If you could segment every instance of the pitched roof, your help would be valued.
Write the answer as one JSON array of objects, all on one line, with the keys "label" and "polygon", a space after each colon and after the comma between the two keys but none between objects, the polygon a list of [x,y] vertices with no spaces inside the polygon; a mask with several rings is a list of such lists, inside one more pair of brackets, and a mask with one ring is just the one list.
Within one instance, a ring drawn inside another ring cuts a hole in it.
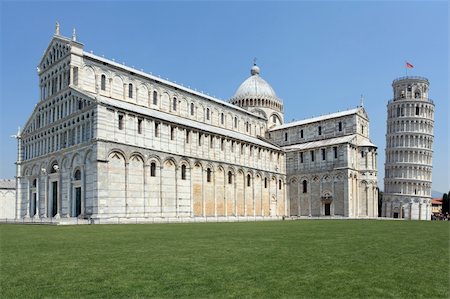
[{"label": "pitched roof", "polygon": [[0,180],[0,189],[16,189],[16,183],[15,179],[4,179]]},{"label": "pitched roof", "polygon": [[368,139],[364,138],[361,142],[358,143],[359,146],[373,147],[377,147],[376,148],[378,147],[374,144]]},{"label": "pitched roof", "polygon": [[303,150],[320,147],[339,144],[348,143],[352,142],[356,137],[357,135],[355,134],[351,134],[353,135],[350,135],[339,137],[328,139],[316,141],[309,142],[298,144],[290,145],[282,147],[282,149],[287,151],[296,150]]},{"label": "pitched roof", "polygon": [[432,200],[432,204],[442,205],[440,204],[442,204],[442,200],[444,199],[441,198],[433,198]]},{"label": "pitched roof", "polygon": [[96,98],[98,102],[115,107],[136,113],[146,115],[155,118],[195,129],[229,137],[234,139],[241,140],[275,150],[281,151],[281,148],[280,148],[262,140],[256,137],[251,136],[238,132],[222,128],[185,118],[149,108],[135,105],[136,104],[129,103],[99,95],[90,95],[90,94],[77,89],[75,90],[92,98]]},{"label": "pitched roof", "polygon": [[329,114],[311,118],[306,119],[287,123],[271,128],[270,131],[274,131],[287,128],[292,127],[303,125],[305,124],[317,122],[329,119],[341,117],[354,114],[357,114],[360,109],[364,109],[362,107],[358,107],[353,109],[352,109]]},{"label": "pitched roof", "polygon": [[130,71],[136,74],[147,78],[173,87],[178,89],[201,97],[214,102],[228,107],[239,111],[249,115],[261,119],[265,119],[261,116],[240,107],[230,103],[213,97],[194,90],[175,83],[144,72],[131,67],[129,67],[113,61],[84,51],[83,55],[89,58],[103,62],[124,70],[130,72]]}]

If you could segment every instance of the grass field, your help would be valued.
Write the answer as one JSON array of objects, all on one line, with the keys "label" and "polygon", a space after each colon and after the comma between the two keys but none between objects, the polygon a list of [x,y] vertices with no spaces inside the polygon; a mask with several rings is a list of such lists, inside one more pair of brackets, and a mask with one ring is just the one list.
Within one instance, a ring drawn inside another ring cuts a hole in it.
[{"label": "grass field", "polygon": [[85,298],[190,297],[199,298],[234,297],[271,298],[275,297],[392,298],[449,298],[449,222],[320,220],[316,221],[294,221],[234,223],[136,225],[54,226],[20,225],[0,225],[1,283],[2,298]]}]

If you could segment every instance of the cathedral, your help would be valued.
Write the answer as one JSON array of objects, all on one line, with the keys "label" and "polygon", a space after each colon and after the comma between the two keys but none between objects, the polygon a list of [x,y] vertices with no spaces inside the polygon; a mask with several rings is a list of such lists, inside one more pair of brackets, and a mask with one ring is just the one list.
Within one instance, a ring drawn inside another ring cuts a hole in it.
[{"label": "cathedral", "polygon": [[85,51],[75,34],[70,38],[62,36],[57,25],[56,31],[38,66],[40,98],[24,127],[18,135],[16,219],[32,222],[74,222],[108,223],[262,220],[309,217],[334,217],[359,218],[378,217],[377,148],[370,140],[368,115],[362,105],[353,109],[289,123],[284,122],[284,105],[273,89],[261,76],[261,69],[254,63],[249,77],[241,84],[228,102],[221,100]]}]

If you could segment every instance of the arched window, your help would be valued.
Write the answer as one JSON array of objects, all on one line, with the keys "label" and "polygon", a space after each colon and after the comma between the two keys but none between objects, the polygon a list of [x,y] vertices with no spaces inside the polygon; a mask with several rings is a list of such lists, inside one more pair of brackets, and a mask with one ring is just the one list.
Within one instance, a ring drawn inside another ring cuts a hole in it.
[{"label": "arched window", "polygon": [[170,140],[174,140],[175,136],[175,129],[176,128],[172,127],[170,129]]},{"label": "arched window", "polygon": [[221,123],[223,126],[224,122],[224,113],[221,113]]},{"label": "arched window", "polygon": [[124,122],[124,116],[122,114],[118,114],[118,128],[119,130],[123,130]]},{"label": "arched window", "polygon": [[150,168],[150,175],[151,177],[155,177],[156,175],[156,163],[154,162],[152,162]]},{"label": "arched window", "polygon": [[339,131],[342,131],[342,122],[339,122]]},{"label": "arched window", "polygon": [[181,168],[181,178],[182,180],[186,180],[186,165],[183,164]]},{"label": "arched window", "polygon": [[101,90],[105,91],[106,89],[106,77],[103,73],[101,76]]},{"label": "arched window", "polygon": [[228,184],[232,184],[232,173],[230,170],[228,173]]},{"label": "arched window", "polygon": [[157,137],[159,136],[159,124],[160,123],[156,122],[154,124],[154,136]]},{"label": "arched window", "polygon": [[320,125],[318,128],[318,135],[322,135],[322,128]]},{"label": "arched window", "polygon": [[268,186],[268,181],[266,177],[264,180],[264,188],[267,188]]},{"label": "arched window", "polygon": [[190,106],[190,113],[193,117],[195,110],[195,108],[194,103],[191,103]]},{"label": "arched window", "polygon": [[211,169],[209,168],[207,168],[207,182],[211,182]]},{"label": "arched window", "polygon": [[32,185],[34,188],[37,187],[37,179],[34,179]]},{"label": "arched window", "polygon": [[74,174],[74,180],[81,180],[81,174],[80,170],[76,170]]},{"label": "arched window", "polygon": [[282,182],[283,181],[279,180],[279,190],[283,189],[282,188]]},{"label": "arched window", "polygon": [[238,124],[238,120],[236,116],[234,119],[234,128],[237,128]]},{"label": "arched window", "polygon": [[416,112],[415,113],[417,116],[420,115],[420,110],[419,106],[416,106]]},{"label": "arched window", "polygon": [[153,105],[157,105],[158,103],[158,95],[157,91],[153,91]]},{"label": "arched window", "polygon": [[247,176],[247,186],[250,187],[251,185],[251,177],[249,173]]},{"label": "arched window", "polygon": [[416,100],[418,98],[420,98],[420,92],[418,91],[415,92],[415,96]]},{"label": "arched window", "polygon": [[206,119],[209,120],[210,120],[210,110],[208,107],[206,110]]},{"label": "arched window", "polygon": [[175,96],[173,99],[173,106],[172,107],[173,111],[176,111],[177,109],[177,100]]},{"label": "arched window", "polygon": [[128,86],[128,96],[129,98],[133,98],[133,86],[130,82]]},{"label": "arched window", "polygon": [[302,183],[303,185],[303,193],[307,193],[307,181],[305,180],[304,179]]}]

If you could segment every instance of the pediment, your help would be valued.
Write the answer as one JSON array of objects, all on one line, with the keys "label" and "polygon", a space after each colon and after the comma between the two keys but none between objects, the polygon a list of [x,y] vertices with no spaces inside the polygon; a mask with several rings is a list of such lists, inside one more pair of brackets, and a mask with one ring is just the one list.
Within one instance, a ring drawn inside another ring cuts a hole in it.
[{"label": "pediment", "polygon": [[362,106],[358,111],[358,115],[368,120],[369,120],[369,117],[366,111]]},{"label": "pediment", "polygon": [[64,37],[55,35],[51,41],[44,54],[39,64],[39,70],[40,72],[44,71],[50,67],[50,66],[64,58],[69,54],[70,54],[71,42],[70,40]]},{"label": "pediment", "polygon": [[[29,117],[24,127],[23,128],[22,133],[31,133],[32,131],[31,127],[34,120],[38,118],[39,112],[41,108],[50,107],[58,102],[58,97],[54,99],[48,100],[40,102],[35,106],[33,112]],[[77,88],[69,87],[68,91],[61,95],[59,100],[65,100],[66,95],[70,97],[74,96],[86,102],[87,106],[88,105],[96,104],[94,103],[98,101],[94,95],[82,91]],[[68,116],[69,118],[72,116]]]}]

